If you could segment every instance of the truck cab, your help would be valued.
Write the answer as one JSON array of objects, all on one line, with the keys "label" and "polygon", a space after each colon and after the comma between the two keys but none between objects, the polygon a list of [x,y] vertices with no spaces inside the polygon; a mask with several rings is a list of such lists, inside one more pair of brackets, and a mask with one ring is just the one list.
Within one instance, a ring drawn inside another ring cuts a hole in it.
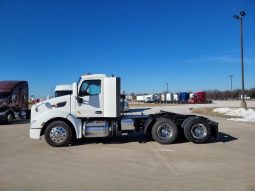
[{"label": "truck cab", "polygon": [[[95,74],[91,75],[87,75],[81,76],[78,82],[72,84],[72,94],[53,98],[39,103],[32,106],[31,111],[31,121],[30,138],[39,139],[47,130],[48,125],[52,124],[55,121],[63,123],[71,127],[72,134],[77,138],[80,138],[84,136],[91,137],[98,135],[99,136],[105,136],[109,134],[112,129],[113,124],[117,123],[121,114],[120,109],[120,79],[117,77],[109,76],[102,74]],[[56,137],[59,132],[64,130],[63,125],[59,125],[60,127],[51,128],[51,134],[55,131],[54,137]],[[62,144],[60,140],[54,144],[52,140],[49,144],[53,144],[55,146]]]},{"label": "truck cab", "polygon": [[27,81],[0,81],[0,122],[5,122],[10,123],[15,119],[27,118],[27,120],[30,116],[30,113],[28,107],[28,85]]}]

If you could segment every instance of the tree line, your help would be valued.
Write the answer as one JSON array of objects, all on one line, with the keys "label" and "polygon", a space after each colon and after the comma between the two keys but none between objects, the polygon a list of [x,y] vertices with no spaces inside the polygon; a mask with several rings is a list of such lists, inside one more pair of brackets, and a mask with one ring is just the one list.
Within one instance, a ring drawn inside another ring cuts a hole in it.
[{"label": "tree line", "polygon": [[[236,89],[231,92],[230,90],[221,91],[219,90],[209,90],[205,91],[208,100],[220,100],[235,99],[239,99],[241,98],[242,90],[240,89]],[[255,88],[250,88],[252,89],[245,89],[244,94],[245,95],[246,95],[252,99],[254,99],[255,97]]]}]

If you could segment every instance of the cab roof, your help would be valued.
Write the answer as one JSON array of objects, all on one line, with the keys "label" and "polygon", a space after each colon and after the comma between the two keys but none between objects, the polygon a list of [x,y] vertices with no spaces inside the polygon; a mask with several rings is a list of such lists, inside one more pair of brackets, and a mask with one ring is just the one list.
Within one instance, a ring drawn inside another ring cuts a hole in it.
[{"label": "cab roof", "polygon": [[0,81],[0,92],[11,92],[15,87],[21,83],[26,83],[27,85],[27,81],[14,81],[8,80],[10,81]]},{"label": "cab roof", "polygon": [[86,75],[82,75],[81,78],[83,78],[84,80],[84,78],[88,79],[93,78],[91,79],[101,78],[105,78],[108,76],[105,74],[84,74]]},{"label": "cab roof", "polygon": [[67,91],[72,90],[72,85],[57,85],[55,89],[55,91]]}]

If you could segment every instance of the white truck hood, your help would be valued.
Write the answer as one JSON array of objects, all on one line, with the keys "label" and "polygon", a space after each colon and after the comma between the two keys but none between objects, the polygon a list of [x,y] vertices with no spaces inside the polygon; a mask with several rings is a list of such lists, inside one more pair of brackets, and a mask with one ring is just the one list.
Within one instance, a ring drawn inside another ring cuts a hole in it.
[{"label": "white truck hood", "polygon": [[31,124],[36,123],[34,122],[41,124],[38,126],[40,126],[45,122],[46,122],[50,119],[57,117],[68,118],[66,117],[70,114],[71,104],[70,106],[71,100],[71,95],[65,95],[67,96],[63,96],[50,99],[44,101],[36,104],[32,106],[31,111]]}]

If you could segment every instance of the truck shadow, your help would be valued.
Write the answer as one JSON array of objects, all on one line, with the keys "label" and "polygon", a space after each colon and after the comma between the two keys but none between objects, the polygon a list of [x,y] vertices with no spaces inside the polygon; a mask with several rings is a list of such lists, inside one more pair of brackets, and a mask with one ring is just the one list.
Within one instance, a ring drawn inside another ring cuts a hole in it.
[{"label": "truck shadow", "polygon": [[12,126],[10,125],[23,124],[29,124],[30,122],[30,120],[14,120],[12,123],[0,122],[0,125],[9,125]]},{"label": "truck shadow", "polygon": [[239,139],[236,137],[234,137],[230,135],[225,133],[219,132],[218,135],[218,139],[214,138],[210,139],[207,143],[207,144],[221,142],[221,143],[225,143],[237,140]]},{"label": "truck shadow", "polygon": [[147,111],[145,110],[149,110],[152,108],[132,108],[134,109],[129,109],[129,110],[124,113],[127,113],[140,112]]},{"label": "truck shadow", "polygon": [[152,141],[154,141],[154,140],[147,138],[145,134],[141,133],[137,133],[130,135],[126,135],[118,137],[111,137],[93,138],[83,138],[75,141],[70,145],[75,146],[76,146],[88,144],[124,144],[132,142],[144,143]]},{"label": "truck shadow", "polygon": [[[142,133],[135,133],[135,134],[120,136],[122,137],[113,137],[93,138],[85,138],[77,140],[70,145],[75,146],[76,146],[88,144],[124,144],[134,142],[145,144],[148,142],[156,142],[151,138]],[[209,139],[209,141],[202,144],[209,144],[221,142],[221,143],[225,143],[237,140],[239,139],[228,134],[219,132],[219,135],[218,139],[214,138]],[[185,137],[185,136],[181,134],[179,138],[172,144],[181,144],[189,142]]]}]

